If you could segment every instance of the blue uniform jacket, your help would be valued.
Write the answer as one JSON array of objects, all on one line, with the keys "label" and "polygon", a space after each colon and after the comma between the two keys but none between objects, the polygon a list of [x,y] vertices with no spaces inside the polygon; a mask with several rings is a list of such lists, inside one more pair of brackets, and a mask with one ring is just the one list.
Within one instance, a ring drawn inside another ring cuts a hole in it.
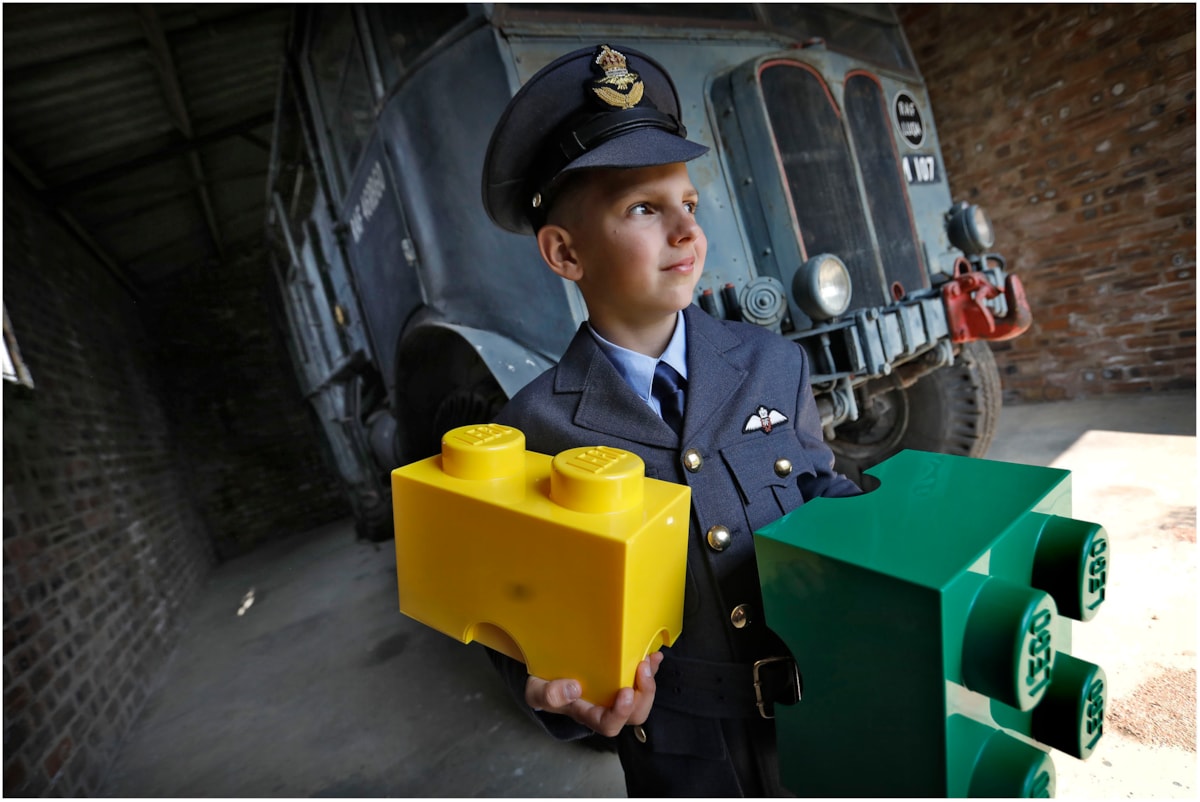
[{"label": "blue uniform jacket", "polygon": [[[682,634],[666,652],[665,670],[673,656],[726,663],[746,663],[787,652],[764,622],[752,532],[814,497],[855,495],[860,489],[833,469],[833,454],[823,440],[804,351],[779,335],[749,324],[717,320],[693,306],[686,309],[688,380],[684,426],[681,438],[627,385],[584,326],[578,331],[558,365],[531,382],[501,412],[496,421],[523,430],[530,450],[552,455],[573,447],[603,445],[629,450],[644,459],[647,476],[688,485],[693,489]],[[672,709],[661,685],[650,717],[642,728],[625,727],[618,744],[630,795],[761,795],[777,793],[772,722],[756,717],[725,719]],[[495,653],[491,655],[522,706],[526,673],[523,665]],[[556,738],[578,738],[589,731],[563,716],[541,713],[535,716]],[[726,526],[731,536],[723,550],[710,545],[710,528]]]}]

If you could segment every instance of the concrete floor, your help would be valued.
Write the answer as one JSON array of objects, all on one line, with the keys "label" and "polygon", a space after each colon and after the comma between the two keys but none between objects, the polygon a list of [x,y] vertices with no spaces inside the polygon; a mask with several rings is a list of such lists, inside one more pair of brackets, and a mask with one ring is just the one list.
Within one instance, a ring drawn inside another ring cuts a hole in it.
[{"label": "concrete floor", "polygon": [[[197,602],[192,619],[107,779],[101,795],[120,797],[624,796],[624,784],[615,755],[551,741],[515,710],[478,647],[466,646],[407,619],[398,612],[392,547],[356,542],[349,521],[294,536],[217,568]],[[1054,753],[1059,798],[1194,798],[1197,792],[1195,749],[1196,573],[1195,534],[1195,394],[1006,407],[989,459],[1070,468],[1076,517],[1102,523],[1109,532],[1114,558],[1106,605],[1095,621],[1075,626],[1072,654],[1102,665],[1110,679],[1105,739],[1086,763]]]}]

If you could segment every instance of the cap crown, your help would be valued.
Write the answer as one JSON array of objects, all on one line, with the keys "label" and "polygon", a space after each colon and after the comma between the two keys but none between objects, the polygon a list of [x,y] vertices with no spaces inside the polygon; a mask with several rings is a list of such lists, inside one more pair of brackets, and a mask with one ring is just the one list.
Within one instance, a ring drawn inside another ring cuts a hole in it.
[{"label": "cap crown", "polygon": [[542,198],[562,175],[581,169],[642,167],[691,160],[707,151],[707,147],[688,141],[680,117],[677,91],[667,72],[651,58],[628,48],[603,44],[567,53],[537,72],[513,97],[498,122],[488,148],[483,171],[483,201],[490,218],[501,227],[517,233],[532,233],[544,212]]}]

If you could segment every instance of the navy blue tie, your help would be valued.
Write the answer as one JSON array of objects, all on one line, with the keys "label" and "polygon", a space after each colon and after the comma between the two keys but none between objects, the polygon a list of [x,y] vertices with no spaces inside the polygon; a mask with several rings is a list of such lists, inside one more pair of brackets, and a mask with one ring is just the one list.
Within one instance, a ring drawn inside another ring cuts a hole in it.
[{"label": "navy blue tie", "polygon": [[660,402],[662,419],[680,436],[682,430],[684,411],[684,400],[686,381],[676,370],[663,361],[659,361],[656,365],[652,387],[652,394]]}]

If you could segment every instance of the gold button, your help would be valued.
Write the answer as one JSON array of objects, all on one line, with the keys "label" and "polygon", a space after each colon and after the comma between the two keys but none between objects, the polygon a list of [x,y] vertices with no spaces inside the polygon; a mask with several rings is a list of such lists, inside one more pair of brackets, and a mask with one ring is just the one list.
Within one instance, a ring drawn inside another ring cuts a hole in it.
[{"label": "gold button", "polygon": [[707,535],[707,542],[710,548],[715,551],[720,552],[726,549],[729,545],[731,541],[731,534],[729,529],[722,525],[715,525],[708,530]]},{"label": "gold button", "polygon": [[750,622],[750,606],[746,604],[740,604],[733,609],[730,616],[730,620],[734,627],[740,629],[746,627]]},{"label": "gold button", "polygon": [[787,458],[780,458],[775,461],[774,466],[775,473],[781,478],[786,477],[792,472],[792,463]]},{"label": "gold button", "polygon": [[700,452],[697,449],[691,448],[686,450],[683,456],[683,462],[686,469],[690,472],[694,473],[699,471],[702,466],[703,462]]},{"label": "gold button", "polygon": [[641,743],[646,743],[647,739],[647,735],[644,729],[641,725],[635,725],[633,728],[633,732],[637,740]]}]

